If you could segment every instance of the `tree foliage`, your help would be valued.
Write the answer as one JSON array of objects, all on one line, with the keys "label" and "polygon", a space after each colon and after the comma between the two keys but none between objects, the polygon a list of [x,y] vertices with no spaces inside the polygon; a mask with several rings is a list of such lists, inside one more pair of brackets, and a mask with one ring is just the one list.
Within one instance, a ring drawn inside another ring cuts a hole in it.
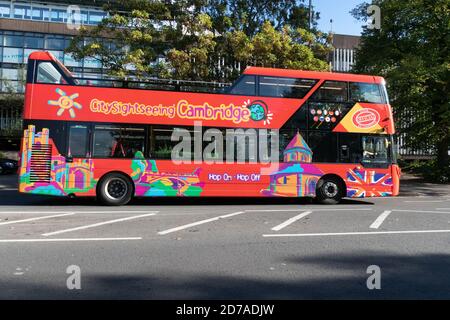
[{"label": "tree foliage", "polygon": [[[75,37],[67,50],[77,59],[88,57],[97,59],[102,63],[112,76],[123,78],[131,76],[141,78],[153,76],[192,80],[208,80],[231,81],[248,65],[315,70],[328,70],[327,56],[331,50],[330,40],[327,35],[314,30],[307,30],[308,22],[308,8],[303,4],[304,0],[291,1],[211,0],[184,0],[178,1],[144,0],[119,0],[106,5],[109,16],[96,27],[82,28],[79,36]],[[316,26],[317,14],[314,20]]]},{"label": "tree foliage", "polygon": [[[375,30],[364,29],[361,46],[357,52],[355,72],[383,75],[387,80],[392,103],[398,119],[402,121],[397,127],[407,127],[402,131],[407,133],[407,145],[411,147],[418,147],[425,148],[429,145],[437,151],[437,167],[449,174],[450,160],[448,153],[450,142],[450,107],[449,103],[450,55],[449,49],[450,39],[450,9],[448,0],[412,0],[408,1],[376,0],[372,2],[380,7],[382,16],[381,30]],[[362,20],[368,20],[366,11],[368,4],[364,3],[353,11],[353,15]]]}]

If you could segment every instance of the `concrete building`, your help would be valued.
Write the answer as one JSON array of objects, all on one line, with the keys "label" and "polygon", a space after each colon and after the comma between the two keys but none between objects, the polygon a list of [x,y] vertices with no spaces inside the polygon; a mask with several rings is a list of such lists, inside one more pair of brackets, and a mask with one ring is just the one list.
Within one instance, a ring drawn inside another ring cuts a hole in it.
[{"label": "concrete building", "polygon": [[333,39],[332,44],[334,49],[330,57],[330,62],[332,71],[337,72],[350,72],[355,62],[355,52],[360,43],[360,37],[358,36],[337,34],[333,34]]},{"label": "concrete building", "polygon": [[98,62],[92,59],[85,59],[81,61],[77,61],[63,51],[68,45],[72,37],[76,34],[77,30],[68,25],[70,17],[69,5],[79,5],[81,16],[81,25],[97,25],[107,14],[101,10],[101,5],[105,2],[96,0],[86,1],[8,1],[0,0],[0,92],[23,92],[24,88],[23,83],[25,66],[30,53],[37,50],[47,50],[51,52],[78,76],[92,77],[94,78],[101,77],[103,73],[101,66]]}]

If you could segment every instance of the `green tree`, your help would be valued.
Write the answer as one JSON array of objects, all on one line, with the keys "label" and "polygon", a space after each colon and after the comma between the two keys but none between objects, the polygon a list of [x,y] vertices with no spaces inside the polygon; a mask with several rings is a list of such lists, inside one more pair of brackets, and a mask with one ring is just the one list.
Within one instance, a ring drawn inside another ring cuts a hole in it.
[{"label": "green tree", "polygon": [[[412,0],[408,1],[376,0],[372,2],[381,8],[382,21],[380,30],[374,30],[365,29],[362,36],[361,46],[357,52],[357,60],[354,71],[358,73],[379,74],[384,76],[387,80],[392,104],[397,115],[408,114],[412,115],[409,119],[410,123],[404,130],[407,134],[407,144],[411,147],[425,147],[430,144],[437,152],[437,169],[448,177],[450,173],[450,158],[448,154],[450,143],[450,107],[449,103],[450,55],[449,49],[450,39],[450,12],[448,0]],[[362,20],[367,21],[368,17],[366,11],[368,4],[363,3],[353,11],[353,15]]]},{"label": "green tree", "polygon": [[[281,68],[301,69],[308,70],[319,70],[324,71],[328,69],[328,65],[326,61],[326,55],[331,51],[332,47],[326,42],[321,42],[315,34],[300,28],[293,30],[288,26],[284,26],[281,31],[277,31],[270,22],[266,21],[255,36],[251,38],[246,36],[242,31],[235,31],[227,33],[227,43],[232,52],[232,56],[238,61],[245,65],[249,64],[257,66]],[[314,53],[312,46],[318,51],[322,51],[323,57],[317,57]]]},{"label": "green tree", "polygon": [[[205,8],[205,12],[211,16],[214,29],[221,33],[235,30],[244,32],[249,37],[253,36],[260,31],[260,29],[264,22],[269,21],[277,30],[281,30],[285,25],[289,25],[294,29],[298,28],[309,29],[309,7],[305,4],[307,0],[268,0],[260,1],[238,0],[209,0],[208,4]],[[317,21],[320,16],[318,12],[313,15],[313,25],[314,31],[317,26]]]},{"label": "green tree", "polygon": [[[76,59],[88,57],[98,59],[109,71],[111,75],[122,78],[130,76],[141,78],[153,76],[190,80],[207,80],[232,81],[248,65],[285,68],[299,68],[313,70],[325,70],[329,67],[325,61],[331,49],[327,36],[314,30],[308,32],[303,26],[307,23],[301,19],[308,15],[292,16],[302,8],[301,1],[272,1],[256,2],[248,0],[239,0],[227,2],[216,0],[186,0],[178,1],[136,0],[129,1],[119,0],[105,7],[110,16],[95,28],[83,28],[80,33],[72,42],[67,51],[73,54]],[[250,22],[253,26],[250,31],[248,26]],[[273,21],[279,18],[276,26]]]}]

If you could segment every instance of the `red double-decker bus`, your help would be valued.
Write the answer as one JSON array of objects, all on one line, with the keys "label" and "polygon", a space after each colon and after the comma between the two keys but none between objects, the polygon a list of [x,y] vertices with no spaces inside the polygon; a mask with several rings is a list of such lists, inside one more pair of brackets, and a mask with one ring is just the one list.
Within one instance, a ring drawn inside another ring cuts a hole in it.
[{"label": "red double-decker bus", "polygon": [[233,85],[223,88],[192,82],[150,80],[142,82],[76,78],[48,52],[35,52],[29,56],[24,111],[24,134],[22,143],[20,173],[20,192],[56,196],[95,196],[106,205],[124,205],[134,197],[189,196],[263,197],[314,197],[322,203],[336,203],[345,197],[365,197],[394,196],[398,194],[400,170],[396,163],[393,140],[394,122],[383,78],[374,76],[249,67]]}]

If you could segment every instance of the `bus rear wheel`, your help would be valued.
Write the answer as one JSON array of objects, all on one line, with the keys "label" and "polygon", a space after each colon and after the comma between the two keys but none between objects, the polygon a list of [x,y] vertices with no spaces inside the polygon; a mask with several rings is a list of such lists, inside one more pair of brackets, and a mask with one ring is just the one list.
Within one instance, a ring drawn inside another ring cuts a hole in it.
[{"label": "bus rear wheel", "polygon": [[320,180],[317,185],[316,195],[316,199],[319,203],[324,204],[338,204],[341,200],[343,196],[344,191],[344,187],[341,182],[337,178],[333,177],[325,177]]},{"label": "bus rear wheel", "polygon": [[131,200],[133,193],[133,185],[129,178],[122,174],[118,173],[110,173],[101,178],[97,188],[97,197],[100,202],[105,205],[114,206],[119,206],[127,204]]}]

